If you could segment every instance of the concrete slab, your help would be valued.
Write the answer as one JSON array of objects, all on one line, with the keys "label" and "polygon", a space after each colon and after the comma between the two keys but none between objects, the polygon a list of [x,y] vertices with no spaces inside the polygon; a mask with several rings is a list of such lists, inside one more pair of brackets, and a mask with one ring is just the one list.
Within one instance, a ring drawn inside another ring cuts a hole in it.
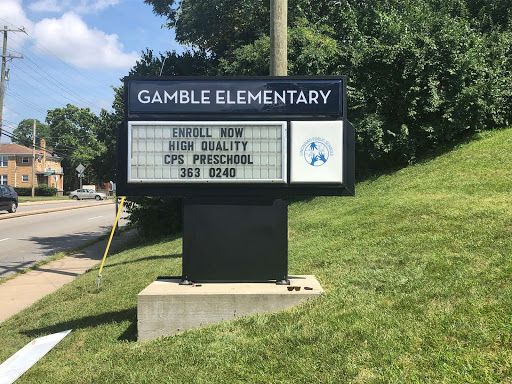
[{"label": "concrete slab", "polygon": [[[312,299],[321,295],[324,291],[315,277],[311,275],[289,276],[291,286],[281,286],[274,283],[205,283],[192,286],[179,286],[180,279],[164,279],[155,281],[139,293],[137,310],[138,328],[138,341],[149,340],[162,336],[169,336],[188,330],[248,315],[279,311],[293,306],[302,301]],[[289,290],[289,287],[300,287],[300,290]]]}]

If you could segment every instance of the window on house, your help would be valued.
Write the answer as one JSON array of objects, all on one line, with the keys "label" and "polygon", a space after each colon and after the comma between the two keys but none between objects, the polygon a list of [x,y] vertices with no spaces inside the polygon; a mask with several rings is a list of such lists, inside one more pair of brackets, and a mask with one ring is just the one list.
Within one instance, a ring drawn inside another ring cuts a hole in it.
[{"label": "window on house", "polygon": [[0,175],[0,185],[7,185],[8,183],[8,179],[7,175]]},{"label": "window on house", "polygon": [[0,156],[0,167],[7,167],[8,165],[8,157],[6,156]]},{"label": "window on house", "polygon": [[22,182],[27,182],[27,184],[29,180],[29,176],[27,175],[22,175]]},{"label": "window on house", "polygon": [[22,157],[22,163],[27,164],[25,163],[29,163],[29,157]]}]

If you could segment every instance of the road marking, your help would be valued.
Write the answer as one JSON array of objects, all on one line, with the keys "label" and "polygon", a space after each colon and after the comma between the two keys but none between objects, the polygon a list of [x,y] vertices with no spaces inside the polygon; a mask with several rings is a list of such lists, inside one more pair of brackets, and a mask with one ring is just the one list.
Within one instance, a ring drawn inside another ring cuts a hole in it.
[{"label": "road marking", "polygon": [[102,216],[95,216],[97,217],[89,218],[89,220],[100,218],[104,217]]},{"label": "road marking", "polygon": [[0,242],[5,241],[10,239],[8,238],[3,238],[5,239],[0,239]]}]

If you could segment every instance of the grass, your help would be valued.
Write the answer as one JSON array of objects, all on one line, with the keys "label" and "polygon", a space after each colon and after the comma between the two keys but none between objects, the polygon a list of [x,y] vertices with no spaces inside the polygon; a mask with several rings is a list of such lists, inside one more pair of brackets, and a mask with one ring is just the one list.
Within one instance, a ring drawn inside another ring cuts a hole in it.
[{"label": "grass", "polygon": [[33,196],[35,197],[27,196],[18,196],[18,199],[19,203],[30,202],[41,202],[57,200],[70,200],[68,196]]},{"label": "grass", "polygon": [[4,360],[33,338],[71,328],[73,332],[20,379],[19,383],[322,383],[512,383],[512,206],[510,199],[512,186],[512,129],[477,135],[475,140],[437,158],[357,185],[355,198],[321,197],[292,204],[289,209],[289,274],[315,274],[327,292],[322,297],[283,312],[249,317],[149,342],[136,342],[136,295],[159,275],[178,275],[181,271],[181,239],[176,237],[153,243],[141,242],[107,259],[100,289],[95,288],[97,268],[0,325],[0,361]]}]

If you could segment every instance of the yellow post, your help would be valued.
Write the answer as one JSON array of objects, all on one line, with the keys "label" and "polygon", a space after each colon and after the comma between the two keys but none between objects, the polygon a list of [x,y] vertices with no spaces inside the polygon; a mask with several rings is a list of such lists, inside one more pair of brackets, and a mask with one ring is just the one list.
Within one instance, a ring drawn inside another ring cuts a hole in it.
[{"label": "yellow post", "polygon": [[102,275],[101,274],[106,258],[108,251],[110,247],[111,243],[116,227],[118,223],[119,217],[122,210],[125,198],[125,196],[122,196],[120,206],[116,216],[115,222],[113,226],[107,246],[105,251],[99,271],[97,281],[97,285],[99,289],[99,286]]}]

